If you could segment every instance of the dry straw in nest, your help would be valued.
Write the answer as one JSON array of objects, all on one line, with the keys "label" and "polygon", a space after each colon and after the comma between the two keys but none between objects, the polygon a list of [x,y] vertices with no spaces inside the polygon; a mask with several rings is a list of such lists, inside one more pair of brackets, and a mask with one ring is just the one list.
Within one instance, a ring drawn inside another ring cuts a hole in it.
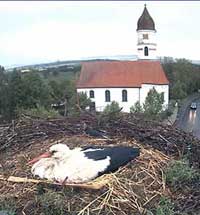
[{"label": "dry straw in nest", "polygon": [[141,148],[141,154],[139,158],[126,166],[120,169],[114,173],[102,176],[93,181],[93,183],[99,183],[104,184],[107,188],[104,192],[89,203],[85,207],[79,211],[78,215],[89,214],[94,214],[94,212],[98,214],[104,211],[111,214],[127,214],[134,213],[145,214],[148,208],[153,207],[160,197],[168,194],[168,190],[166,189],[164,176],[163,175],[163,171],[169,161],[169,157],[156,150],[148,149],[143,148],[141,145],[137,145]]},{"label": "dry straw in nest", "polygon": [[[139,157],[114,173],[104,175],[90,182],[85,184],[75,185],[68,185],[66,186],[80,187],[86,189],[99,189],[101,190],[94,193],[89,193],[89,196],[84,196],[84,194],[76,197],[73,201],[73,205],[71,205],[72,210],[77,212],[78,211],[77,215],[92,214],[146,214],[147,210],[155,206],[161,196],[169,195],[168,189],[166,189],[164,176],[163,172],[167,165],[169,161],[169,157],[158,151],[150,148],[148,150],[141,145],[130,141],[127,145],[133,145],[138,147],[141,149],[141,153]],[[23,182],[37,183],[38,181],[40,182],[43,180],[36,180],[36,182],[27,179]],[[29,193],[33,192],[35,189],[33,185]],[[66,204],[68,203],[66,198]]]}]

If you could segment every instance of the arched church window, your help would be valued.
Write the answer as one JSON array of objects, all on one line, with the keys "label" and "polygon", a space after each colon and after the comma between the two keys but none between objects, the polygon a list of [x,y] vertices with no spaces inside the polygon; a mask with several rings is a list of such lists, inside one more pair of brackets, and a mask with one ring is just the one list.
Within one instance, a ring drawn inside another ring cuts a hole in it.
[{"label": "arched church window", "polygon": [[122,90],[122,102],[127,102],[127,90]]},{"label": "arched church window", "polygon": [[144,55],[147,56],[149,55],[148,51],[149,53],[148,47],[145,47],[144,50]]},{"label": "arched church window", "polygon": [[105,100],[106,102],[110,102],[110,92],[111,91],[107,90],[105,92]]},{"label": "arched church window", "polygon": [[94,98],[94,91],[92,90],[90,90],[89,95],[90,93],[90,98]]}]

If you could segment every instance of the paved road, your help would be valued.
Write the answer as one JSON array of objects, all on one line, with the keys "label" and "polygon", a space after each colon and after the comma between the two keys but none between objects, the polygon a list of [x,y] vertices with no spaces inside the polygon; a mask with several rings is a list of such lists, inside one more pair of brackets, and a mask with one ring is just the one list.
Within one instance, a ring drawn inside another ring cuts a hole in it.
[{"label": "paved road", "polygon": [[180,120],[177,126],[184,130],[184,131],[188,132],[192,132],[194,136],[198,136],[196,137],[200,138],[200,100],[198,100],[194,102],[198,103],[197,104],[197,108],[196,110],[192,110],[191,111],[190,106],[188,106],[183,117]]}]

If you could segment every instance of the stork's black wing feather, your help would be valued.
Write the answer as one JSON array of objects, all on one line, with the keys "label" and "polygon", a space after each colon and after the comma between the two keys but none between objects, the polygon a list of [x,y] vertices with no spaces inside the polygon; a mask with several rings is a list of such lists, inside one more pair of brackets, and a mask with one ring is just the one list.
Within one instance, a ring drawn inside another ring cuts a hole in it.
[{"label": "stork's black wing feather", "polygon": [[108,157],[110,157],[110,164],[103,173],[100,174],[111,172],[117,170],[120,166],[124,166],[125,165],[132,160],[138,156],[139,156],[140,152],[139,148],[135,148],[122,146],[110,147],[99,147],[91,146],[93,147],[88,147],[83,149],[83,152],[85,156],[89,159],[95,160],[96,161],[100,160],[105,159]]}]

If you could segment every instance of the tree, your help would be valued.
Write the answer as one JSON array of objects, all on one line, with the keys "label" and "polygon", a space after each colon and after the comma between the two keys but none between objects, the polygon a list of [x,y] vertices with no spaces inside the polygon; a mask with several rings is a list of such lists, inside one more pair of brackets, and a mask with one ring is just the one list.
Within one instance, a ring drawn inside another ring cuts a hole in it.
[{"label": "tree", "polygon": [[48,84],[51,89],[51,92],[50,92],[53,99],[53,102],[56,103],[60,101],[63,101],[64,97],[64,94],[65,88],[63,88],[63,86],[56,81],[54,80],[50,80]]},{"label": "tree", "polygon": [[77,111],[77,107],[78,99],[79,97],[79,105],[81,109],[85,109],[85,107],[89,102],[86,96],[86,95],[83,94],[77,95],[76,91],[75,82],[72,80],[53,81],[55,80],[49,82],[49,86],[50,86],[52,90],[51,93],[55,103],[59,103],[60,102],[64,103],[65,106],[64,111],[64,116],[68,115],[71,112]]},{"label": "tree", "polygon": [[[17,111],[18,108],[23,106],[24,98],[24,88],[23,84],[22,75],[20,71],[14,70],[13,72],[9,74],[8,79],[8,90],[7,105],[7,109],[5,113],[7,119],[11,119],[16,117]],[[28,96],[28,95],[29,94],[25,95]]]},{"label": "tree", "polygon": [[5,71],[4,67],[0,65],[0,73],[4,73]]},{"label": "tree", "polygon": [[169,85],[170,95],[170,99],[181,99],[186,97],[186,96],[198,91],[200,87],[200,66],[192,64],[193,63],[188,60],[184,59],[178,59],[174,60],[170,58],[165,57],[163,60],[163,67],[166,74],[170,83]]},{"label": "tree", "polygon": [[3,117],[6,115],[7,115],[8,101],[8,77],[5,73],[4,67],[0,66],[0,116]]},{"label": "tree", "polygon": [[139,101],[138,101],[134,104],[135,105],[130,107],[130,112],[133,113],[139,113],[143,112],[143,110],[142,106],[141,106]]},{"label": "tree", "polygon": [[164,93],[158,93],[154,87],[148,92],[147,98],[146,96],[145,103],[143,105],[144,113],[149,117],[153,117],[151,118],[157,117],[159,113],[163,110],[164,97]]},{"label": "tree", "polygon": [[120,113],[122,109],[119,105],[118,102],[114,101],[112,101],[110,105],[109,103],[104,109],[104,110],[100,116],[100,121],[104,121],[106,122],[111,120],[115,120],[118,119],[119,115],[120,117]]},{"label": "tree", "polygon": [[77,94],[78,100],[78,104],[81,109],[84,110],[89,106],[90,106],[91,102],[92,102],[90,98],[88,98],[86,93],[82,92],[81,92]]},{"label": "tree", "polygon": [[47,107],[51,105],[52,99],[50,93],[50,89],[49,87],[42,79],[37,73],[33,72],[28,72],[30,73],[25,74],[22,79],[23,81],[23,101],[21,106],[25,108],[34,108],[38,106],[42,106]]},{"label": "tree", "polygon": [[186,87],[184,83],[181,83],[181,82],[179,79],[174,85],[171,90],[173,96],[173,100],[174,99],[176,100],[185,98],[187,95],[186,91]]},{"label": "tree", "polygon": [[0,74],[0,78],[1,76],[0,83],[0,114],[6,119],[10,120],[16,117],[17,117],[18,111],[21,109],[26,109],[37,108],[38,106],[42,106],[46,108],[48,108],[49,107],[51,102],[51,98],[48,87],[40,77],[39,75],[34,72],[23,74],[19,71],[15,70],[14,71],[5,75],[6,74],[3,75],[1,71]]}]

